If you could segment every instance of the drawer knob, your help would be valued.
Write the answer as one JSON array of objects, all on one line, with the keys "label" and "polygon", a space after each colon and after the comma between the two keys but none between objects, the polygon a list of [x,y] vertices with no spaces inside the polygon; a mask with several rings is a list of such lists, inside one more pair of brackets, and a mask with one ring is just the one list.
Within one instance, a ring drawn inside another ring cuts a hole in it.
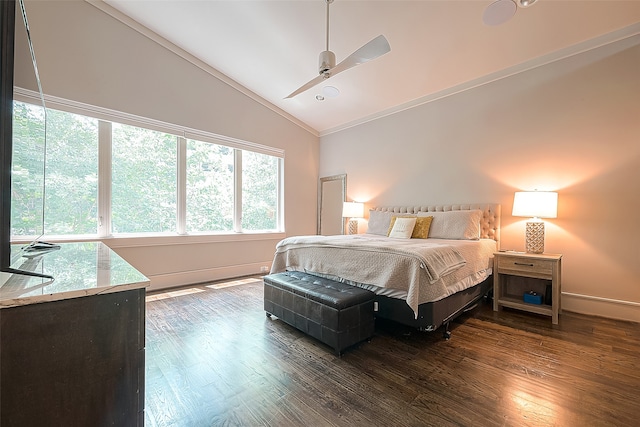
[{"label": "drawer knob", "polygon": [[523,266],[527,266],[532,267],[535,265],[531,263],[524,263],[514,262],[515,265]]}]

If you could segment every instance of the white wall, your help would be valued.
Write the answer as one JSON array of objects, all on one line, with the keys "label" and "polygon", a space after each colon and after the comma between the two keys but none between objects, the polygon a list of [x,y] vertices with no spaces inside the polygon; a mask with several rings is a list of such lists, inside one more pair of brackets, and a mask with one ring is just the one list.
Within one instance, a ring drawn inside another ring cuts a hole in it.
[{"label": "white wall", "polygon": [[[563,305],[565,309],[640,321],[640,221],[636,220],[640,202],[640,57],[638,36],[359,126],[323,137],[318,149],[318,138],[85,2],[26,2],[44,88],[46,94],[285,149],[286,235],[315,233],[317,177],[348,173],[348,197],[372,205],[435,204],[498,201],[503,205],[502,247],[523,250],[524,219],[510,217],[513,192],[522,189],[558,190],[560,197],[559,218],[547,221],[546,252],[563,253]],[[114,240],[107,242],[152,280],[152,286],[165,286],[249,274],[270,263],[278,236],[267,238],[245,235],[230,239],[220,238],[180,240],[154,239],[142,246],[131,240]],[[31,89],[26,52],[17,52],[16,85]]]},{"label": "white wall", "polygon": [[321,137],[320,176],[348,173],[348,198],[365,202],[370,206],[495,202],[502,203],[502,249],[524,250],[524,219],[510,216],[514,191],[539,189],[559,191],[559,218],[547,220],[546,252],[563,254],[562,303],[564,309],[610,317],[640,321],[640,116],[640,35],[631,38],[371,122]]},{"label": "white wall", "polygon": [[[49,95],[149,118],[285,150],[285,227],[287,235],[315,233],[319,154],[318,137],[178,56],[93,6],[83,1],[26,2],[27,12],[44,92]],[[192,238],[160,238],[141,240],[123,239],[109,239],[104,241],[134,266],[151,279],[153,288],[163,287],[258,273],[261,266],[270,266],[277,241],[285,235],[281,233],[270,236],[244,235],[228,237]],[[33,89],[31,66],[22,31],[17,31],[15,86]]]}]

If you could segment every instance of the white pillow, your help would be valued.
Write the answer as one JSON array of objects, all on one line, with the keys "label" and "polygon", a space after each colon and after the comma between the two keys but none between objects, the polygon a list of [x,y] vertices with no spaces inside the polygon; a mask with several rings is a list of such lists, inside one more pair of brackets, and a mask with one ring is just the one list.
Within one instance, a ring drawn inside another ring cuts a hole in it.
[{"label": "white pillow", "polygon": [[417,218],[415,217],[408,218],[404,217],[397,217],[393,227],[389,233],[389,237],[396,238],[410,239],[417,220]]},{"label": "white pillow", "polygon": [[478,240],[480,237],[480,223],[483,213],[481,210],[463,210],[459,211],[435,212],[419,212],[417,216],[434,216],[430,228],[428,238],[448,239],[469,240]]},{"label": "white pillow", "polygon": [[389,227],[392,215],[398,215],[400,214],[386,211],[379,211],[371,209],[369,212],[369,218],[368,225],[367,234],[374,234],[379,235],[386,236],[389,231]]}]

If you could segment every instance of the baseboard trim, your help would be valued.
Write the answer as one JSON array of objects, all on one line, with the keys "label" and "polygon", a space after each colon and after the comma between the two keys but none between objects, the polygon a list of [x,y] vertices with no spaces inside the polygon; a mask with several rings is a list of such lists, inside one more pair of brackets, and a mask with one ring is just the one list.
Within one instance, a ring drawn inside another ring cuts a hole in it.
[{"label": "baseboard trim", "polygon": [[640,323],[640,303],[579,294],[562,292],[562,310],[591,315]]},{"label": "baseboard trim", "polygon": [[261,269],[266,266],[270,268],[272,260],[268,261],[231,266],[220,267],[201,270],[147,276],[150,280],[150,285],[146,291],[155,291],[164,289],[184,286],[245,276],[261,274],[266,274]]}]

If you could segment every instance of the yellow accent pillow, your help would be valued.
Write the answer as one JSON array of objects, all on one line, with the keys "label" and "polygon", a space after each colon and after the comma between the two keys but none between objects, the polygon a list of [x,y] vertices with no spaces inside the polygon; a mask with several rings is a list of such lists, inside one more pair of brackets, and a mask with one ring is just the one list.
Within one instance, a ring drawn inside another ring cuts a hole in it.
[{"label": "yellow accent pillow", "polygon": [[[417,238],[424,239],[428,238],[428,236],[433,216],[428,216],[424,217],[417,217],[415,226],[412,233],[411,238]],[[388,237],[390,234],[397,218],[413,218],[413,216],[393,216],[391,219],[387,234]]]},{"label": "yellow accent pillow", "polygon": [[417,217],[417,220],[413,230],[411,238],[415,238],[424,239],[428,238],[429,231],[434,216],[428,216],[426,217]]}]

